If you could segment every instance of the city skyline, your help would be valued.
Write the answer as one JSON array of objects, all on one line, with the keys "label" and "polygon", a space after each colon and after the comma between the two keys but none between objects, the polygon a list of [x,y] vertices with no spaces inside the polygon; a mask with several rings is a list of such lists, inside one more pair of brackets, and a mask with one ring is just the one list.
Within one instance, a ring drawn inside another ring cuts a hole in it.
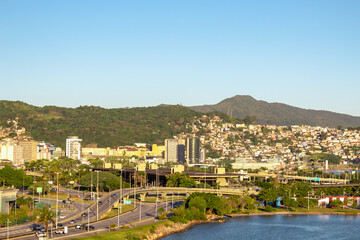
[{"label": "city skyline", "polygon": [[181,104],[185,106],[212,104],[236,95],[250,95],[255,98],[269,102],[278,102],[306,109],[324,110],[360,116],[360,110],[356,105],[360,100],[357,90],[360,86],[360,49],[358,44],[360,37],[357,24],[360,20],[358,13],[360,5],[359,1],[291,1],[254,2],[236,1],[219,2],[215,1],[148,2],[94,1],[29,2],[1,1],[0,6],[0,50],[2,54],[0,58],[0,83],[2,91],[1,100],[19,100],[36,106],[53,105],[68,107],[77,107],[81,105],[93,105],[108,108],[151,106],[162,104]]}]

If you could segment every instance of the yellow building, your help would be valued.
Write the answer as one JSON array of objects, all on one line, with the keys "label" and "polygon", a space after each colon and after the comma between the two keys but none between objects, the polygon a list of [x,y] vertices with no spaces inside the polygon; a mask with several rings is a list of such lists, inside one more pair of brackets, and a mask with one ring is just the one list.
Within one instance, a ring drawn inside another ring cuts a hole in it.
[{"label": "yellow building", "polygon": [[107,154],[107,149],[105,148],[101,148],[83,147],[82,150],[82,155],[85,156],[106,156]]}]

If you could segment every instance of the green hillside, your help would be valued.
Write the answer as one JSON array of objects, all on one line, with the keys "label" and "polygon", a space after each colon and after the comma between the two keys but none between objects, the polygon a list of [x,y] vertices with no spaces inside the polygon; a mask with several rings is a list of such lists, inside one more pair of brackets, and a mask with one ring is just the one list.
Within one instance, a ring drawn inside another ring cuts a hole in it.
[{"label": "green hillside", "polygon": [[242,96],[238,95],[231,98],[228,98],[214,105],[193,106],[191,109],[201,112],[219,111],[230,115],[237,118],[244,118],[247,116],[252,116],[256,117],[256,123],[261,124],[290,125],[304,125],[330,127],[335,127],[339,126],[346,127],[360,127],[360,117],[358,117],[326,111],[311,110],[303,109],[280,103],[270,103],[263,101],[256,100],[250,96]]},{"label": "green hillside", "polygon": [[136,142],[153,143],[163,144],[165,138],[170,138],[179,133],[187,131],[186,124],[191,122],[195,116],[200,116],[200,114],[188,108],[179,105],[135,108],[108,109],[92,106],[83,106],[76,108],[66,108],[53,106],[37,107],[22,102],[4,101],[0,101],[0,124],[5,127],[7,126],[6,121],[18,117],[20,126],[25,127],[27,132],[36,140],[42,140],[64,147],[67,136],[76,135],[83,139],[83,145],[91,143],[97,143],[100,147],[104,147],[108,146],[113,147],[121,145],[132,144]]}]

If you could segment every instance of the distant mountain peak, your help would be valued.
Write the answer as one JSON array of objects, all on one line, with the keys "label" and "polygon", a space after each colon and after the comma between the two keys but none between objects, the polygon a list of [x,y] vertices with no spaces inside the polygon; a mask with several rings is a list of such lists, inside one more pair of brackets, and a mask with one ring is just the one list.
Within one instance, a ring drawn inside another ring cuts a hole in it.
[{"label": "distant mountain peak", "polygon": [[356,117],[344,114],[341,114],[328,111],[318,110],[312,110],[304,109],[277,102],[271,103],[256,99],[249,95],[237,95],[226,99],[225,99],[214,105],[210,105],[194,106],[190,108],[196,111],[203,112],[219,111],[238,118],[244,118],[247,116],[255,116],[258,124],[292,125],[305,125],[331,127],[343,126],[344,127],[360,127],[360,117]]}]

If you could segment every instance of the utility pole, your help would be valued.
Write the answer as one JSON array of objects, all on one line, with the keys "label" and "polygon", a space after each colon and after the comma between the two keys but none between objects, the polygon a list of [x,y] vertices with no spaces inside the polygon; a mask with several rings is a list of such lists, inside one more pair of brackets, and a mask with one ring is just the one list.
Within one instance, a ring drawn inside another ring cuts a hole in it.
[{"label": "utility pole", "polygon": [[308,211],[309,209],[309,190],[308,192]]}]

